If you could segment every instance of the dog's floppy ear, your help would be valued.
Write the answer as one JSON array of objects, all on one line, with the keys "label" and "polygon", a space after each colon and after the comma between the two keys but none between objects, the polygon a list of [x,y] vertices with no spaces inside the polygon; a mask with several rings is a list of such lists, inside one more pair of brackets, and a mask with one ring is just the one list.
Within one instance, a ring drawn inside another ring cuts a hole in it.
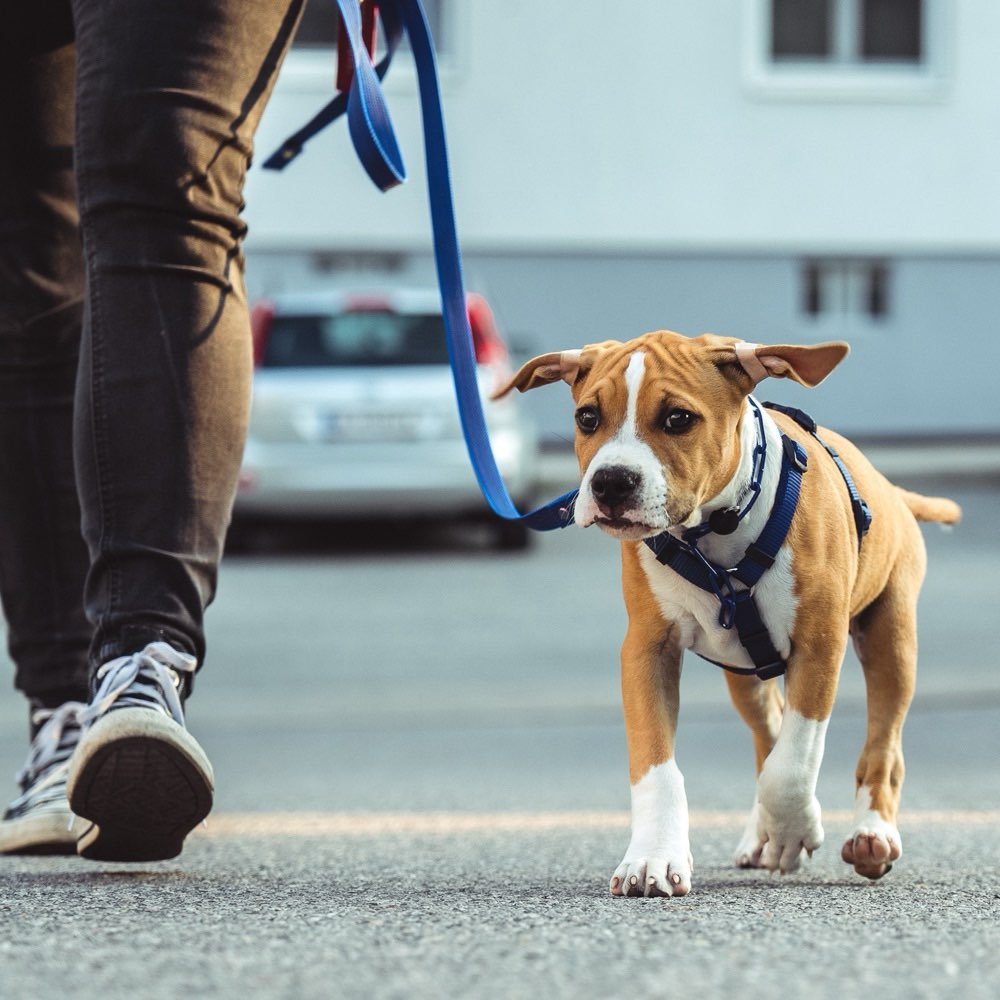
[{"label": "dog's floppy ear", "polygon": [[492,393],[491,398],[495,400],[507,395],[514,388],[522,392],[561,380],[573,385],[579,370],[582,350],[576,349],[559,352],[551,352],[534,358],[524,364],[507,382]]},{"label": "dog's floppy ear", "polygon": [[767,377],[790,378],[809,388],[817,386],[849,352],[849,345],[841,340],[811,345],[763,345],[741,342],[735,344],[734,349],[740,365],[756,384]]}]

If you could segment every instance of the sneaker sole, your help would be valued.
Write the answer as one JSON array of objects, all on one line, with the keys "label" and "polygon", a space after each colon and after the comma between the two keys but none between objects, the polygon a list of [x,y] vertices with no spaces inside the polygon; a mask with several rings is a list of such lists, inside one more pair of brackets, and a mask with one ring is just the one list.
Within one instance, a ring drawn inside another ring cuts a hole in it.
[{"label": "sneaker sole", "polygon": [[213,802],[213,780],[211,766],[197,742],[181,727],[154,709],[122,708],[102,717],[83,738],[71,765],[67,789],[71,811],[91,824],[77,841],[77,853],[87,859],[101,861],[164,861],[180,855],[186,835],[207,817]]},{"label": "sneaker sole", "polygon": [[68,808],[64,811],[57,811],[0,822],[0,855],[75,855],[77,851],[77,841],[85,825],[70,813]]}]

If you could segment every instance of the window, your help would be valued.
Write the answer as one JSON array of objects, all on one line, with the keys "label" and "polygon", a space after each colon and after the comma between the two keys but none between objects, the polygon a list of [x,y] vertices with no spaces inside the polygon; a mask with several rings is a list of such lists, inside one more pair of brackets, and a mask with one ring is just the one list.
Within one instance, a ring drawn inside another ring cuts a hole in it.
[{"label": "window", "polygon": [[888,262],[882,259],[834,258],[807,259],[802,265],[802,312],[813,318],[833,317],[866,316],[875,321],[886,319],[890,306],[890,270]]},{"label": "window", "polygon": [[746,0],[748,13],[746,77],[753,88],[767,96],[800,98],[925,99],[939,94],[947,73],[951,20],[955,12],[950,0]]},{"label": "window", "polygon": [[920,64],[923,60],[923,0],[773,0],[770,13],[770,55],[776,63],[824,61],[842,65],[882,62]]}]

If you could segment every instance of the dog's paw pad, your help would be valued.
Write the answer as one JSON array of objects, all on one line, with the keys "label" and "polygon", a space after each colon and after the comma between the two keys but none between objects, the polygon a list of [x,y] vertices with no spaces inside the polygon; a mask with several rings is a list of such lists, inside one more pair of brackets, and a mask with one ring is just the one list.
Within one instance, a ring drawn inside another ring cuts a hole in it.
[{"label": "dog's paw pad", "polygon": [[611,879],[610,888],[611,894],[617,896],[643,896],[647,897],[662,896],[682,896],[687,894],[691,887],[691,867],[690,860],[686,863],[673,863],[663,858],[652,857],[623,861]]},{"label": "dog's paw pad", "polygon": [[790,874],[800,869],[803,852],[809,856],[822,845],[824,838],[819,802],[814,798],[799,807],[778,811],[769,811],[761,805],[758,811],[758,838],[764,845],[760,858],[760,866],[783,874]]},{"label": "dog's paw pad", "polygon": [[750,869],[764,867],[762,860],[764,843],[757,835],[758,826],[759,808],[757,803],[755,802],[736,848],[733,854],[733,864],[739,869]]},{"label": "dog's paw pad", "polygon": [[893,862],[901,856],[901,839],[896,829],[891,824],[883,823],[878,830],[866,829],[859,829],[844,843],[841,854],[844,861],[852,865],[858,874],[873,880],[880,878],[891,870]]},{"label": "dog's paw pad", "polygon": [[750,850],[738,850],[734,855],[734,866],[741,869],[754,869],[764,867],[762,860],[763,849],[763,845],[759,845]]}]

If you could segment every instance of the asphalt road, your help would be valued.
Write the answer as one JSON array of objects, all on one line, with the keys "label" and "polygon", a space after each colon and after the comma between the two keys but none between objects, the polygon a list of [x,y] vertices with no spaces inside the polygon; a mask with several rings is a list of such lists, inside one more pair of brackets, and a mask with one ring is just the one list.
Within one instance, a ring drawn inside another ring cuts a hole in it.
[{"label": "asphalt road", "polygon": [[[100,865],[73,859],[0,859],[0,996],[149,997],[593,997],[642,995],[781,997],[996,997],[1000,975],[1000,668],[995,625],[1000,583],[999,494],[993,486],[967,483],[950,491],[967,509],[964,524],[954,532],[926,529],[931,567],[921,606],[921,673],[906,735],[908,773],[902,818],[905,855],[887,878],[869,885],[836,857],[852,800],[852,773],[865,726],[859,667],[848,658],[818,791],[826,811],[827,843],[800,874],[784,878],[727,867],[753,788],[749,738],[729,706],[718,670],[693,658],[686,665],[678,757],[693,810],[694,891],[683,900],[622,900],[609,897],[606,883],[627,842],[628,787],[617,678],[617,652],[623,628],[615,544],[604,536],[574,529],[545,537],[526,555],[487,554],[470,536],[335,532],[285,535],[256,555],[227,558],[218,601],[210,612],[210,659],[190,706],[190,724],[214,760],[219,785],[216,811],[179,860],[155,865]],[[12,695],[0,705],[0,771],[15,772],[23,756],[24,710]]]}]

